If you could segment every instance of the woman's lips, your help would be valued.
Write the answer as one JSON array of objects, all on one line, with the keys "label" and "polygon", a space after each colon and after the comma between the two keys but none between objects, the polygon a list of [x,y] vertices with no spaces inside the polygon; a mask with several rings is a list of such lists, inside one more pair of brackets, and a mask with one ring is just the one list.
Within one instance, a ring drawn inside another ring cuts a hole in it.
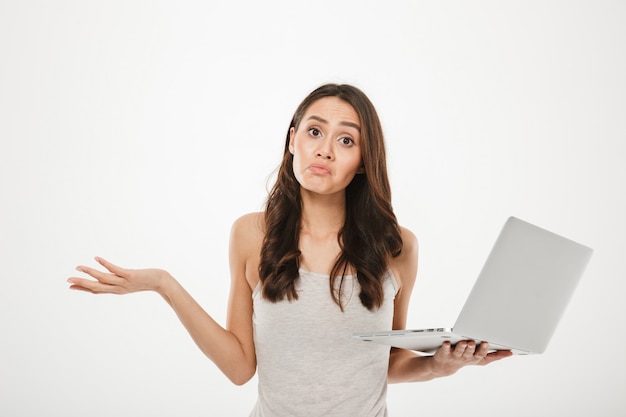
[{"label": "woman's lips", "polygon": [[315,174],[324,175],[329,175],[331,172],[328,167],[322,164],[312,164],[308,167],[309,171]]}]

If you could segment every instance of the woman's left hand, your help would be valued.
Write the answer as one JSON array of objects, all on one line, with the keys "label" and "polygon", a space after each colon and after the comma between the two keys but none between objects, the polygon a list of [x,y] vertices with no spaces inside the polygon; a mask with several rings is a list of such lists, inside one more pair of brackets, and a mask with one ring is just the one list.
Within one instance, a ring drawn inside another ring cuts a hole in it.
[{"label": "woman's left hand", "polygon": [[483,342],[478,345],[473,341],[461,341],[453,347],[450,342],[446,342],[440,347],[432,358],[432,372],[438,376],[444,376],[451,375],[455,373],[464,366],[473,365],[486,365],[492,362],[508,357],[512,356],[512,351],[499,351],[489,352],[489,343]]}]

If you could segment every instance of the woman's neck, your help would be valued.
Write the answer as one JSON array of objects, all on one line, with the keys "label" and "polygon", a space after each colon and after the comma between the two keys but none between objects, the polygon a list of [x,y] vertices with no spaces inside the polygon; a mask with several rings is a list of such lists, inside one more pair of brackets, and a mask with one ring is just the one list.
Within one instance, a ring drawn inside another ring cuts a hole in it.
[{"label": "woman's neck", "polygon": [[302,216],[301,223],[302,231],[311,235],[320,237],[331,234],[336,236],[344,225],[345,217],[345,193],[336,194],[329,196],[309,193],[303,190],[301,193],[302,199]]}]

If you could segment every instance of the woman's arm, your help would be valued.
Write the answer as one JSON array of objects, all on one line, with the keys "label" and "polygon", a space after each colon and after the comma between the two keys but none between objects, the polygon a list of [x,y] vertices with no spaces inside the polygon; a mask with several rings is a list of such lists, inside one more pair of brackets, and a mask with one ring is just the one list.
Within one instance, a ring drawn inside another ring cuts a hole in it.
[{"label": "woman's arm", "polygon": [[[469,365],[484,365],[511,355],[511,352],[503,351],[488,353],[488,346],[485,342],[478,346],[473,342],[460,342],[454,348],[447,342],[432,356],[422,356],[410,350],[391,348],[388,376],[389,383],[411,382],[424,381],[453,374],[463,367]],[[401,288],[395,299],[394,310],[393,329],[405,329],[409,303],[416,277],[418,257],[418,243],[412,232],[402,228],[403,249],[401,254],[392,261],[392,270],[400,282]]]},{"label": "woman's arm", "polygon": [[252,303],[251,290],[246,279],[246,264],[250,250],[254,243],[250,241],[244,222],[237,220],[231,231],[230,253],[231,279],[231,288],[228,311],[228,321],[226,329],[219,325],[167,271],[156,269],[145,269],[137,270],[122,268],[100,258],[96,258],[97,262],[107,269],[108,273],[84,266],[80,266],[76,269],[96,279],[94,280],[75,277],[67,279],[71,284],[71,289],[87,291],[96,294],[102,293],[121,294],[142,291],[154,291],[160,294],[173,309],[197,345],[208,358],[212,360],[233,383],[240,385],[251,379],[256,370],[256,361],[252,330]]}]

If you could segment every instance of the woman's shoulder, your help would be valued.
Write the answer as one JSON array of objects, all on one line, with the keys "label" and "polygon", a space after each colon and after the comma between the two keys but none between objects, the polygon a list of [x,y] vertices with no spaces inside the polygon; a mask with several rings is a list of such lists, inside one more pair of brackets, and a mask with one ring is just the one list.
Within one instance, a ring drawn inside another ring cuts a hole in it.
[{"label": "woman's shoulder", "polygon": [[265,221],[263,212],[252,212],[241,216],[234,221],[231,228],[231,240],[239,245],[248,243],[258,245],[263,239],[265,232]]},{"label": "woman's shoulder", "polygon": [[415,253],[418,248],[418,241],[416,235],[412,231],[405,227],[399,226],[400,231],[403,244],[402,247],[402,252]]},{"label": "woman's shoulder", "polygon": [[252,227],[264,229],[264,212],[252,212],[243,215],[236,219],[233,223],[233,227]]},{"label": "woman's shoulder", "polygon": [[418,241],[416,236],[412,231],[407,228],[400,226],[400,230],[402,241],[402,248],[401,252],[398,256],[391,259],[390,264],[390,268],[396,279],[400,288],[405,287],[413,288],[412,287],[415,280],[417,271],[418,255]]}]

